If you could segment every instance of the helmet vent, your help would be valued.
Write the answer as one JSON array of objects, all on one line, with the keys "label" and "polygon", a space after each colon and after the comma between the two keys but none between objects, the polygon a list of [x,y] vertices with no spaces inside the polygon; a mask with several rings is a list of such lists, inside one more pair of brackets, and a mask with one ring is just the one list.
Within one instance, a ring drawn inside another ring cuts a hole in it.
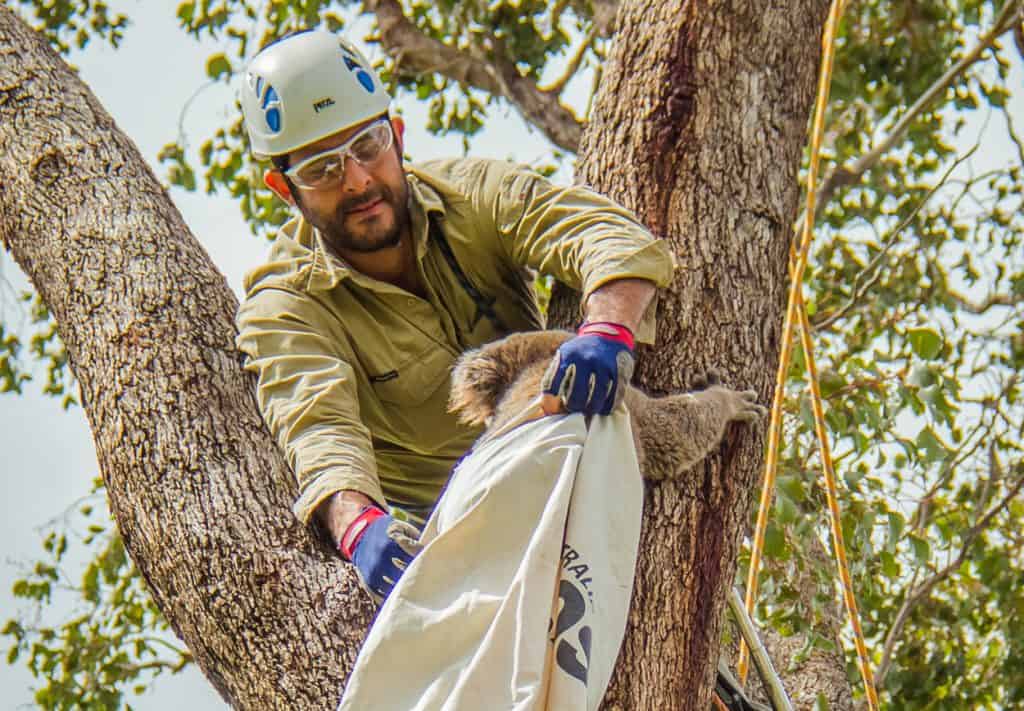
[{"label": "helmet vent", "polygon": [[356,78],[362,86],[367,92],[372,94],[375,90],[373,79],[352,54],[344,44],[340,44],[343,60],[348,70],[354,72]]},{"label": "helmet vent", "polygon": [[262,77],[250,72],[247,77],[249,86],[256,96],[268,127],[275,134],[281,130],[281,101],[274,87],[264,81]]}]

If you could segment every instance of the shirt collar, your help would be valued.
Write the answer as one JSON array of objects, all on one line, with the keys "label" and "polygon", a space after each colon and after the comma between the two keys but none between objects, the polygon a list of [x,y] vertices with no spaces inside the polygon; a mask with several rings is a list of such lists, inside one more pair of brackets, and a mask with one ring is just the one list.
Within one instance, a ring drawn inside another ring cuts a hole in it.
[{"label": "shirt collar", "polygon": [[307,289],[311,291],[324,291],[332,289],[345,278],[351,275],[352,270],[345,262],[328,249],[319,231],[311,225],[303,217],[299,230],[299,242],[309,248],[311,253],[311,266]]},{"label": "shirt collar", "polygon": [[410,197],[411,228],[416,249],[417,260],[422,260],[426,253],[429,241],[429,224],[428,219],[432,214],[441,219],[445,213],[444,203],[434,188],[420,179],[416,175],[407,173]]}]

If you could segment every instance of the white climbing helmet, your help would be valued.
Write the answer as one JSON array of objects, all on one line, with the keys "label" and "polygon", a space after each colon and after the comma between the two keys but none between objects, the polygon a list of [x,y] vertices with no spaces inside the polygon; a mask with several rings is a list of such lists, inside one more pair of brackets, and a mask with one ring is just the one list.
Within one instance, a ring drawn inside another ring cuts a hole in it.
[{"label": "white climbing helmet", "polygon": [[311,30],[292,35],[266,47],[251,60],[246,71],[240,101],[254,157],[261,159],[288,153],[298,148],[387,112],[391,100],[378,76],[364,56],[348,42],[327,31]]}]

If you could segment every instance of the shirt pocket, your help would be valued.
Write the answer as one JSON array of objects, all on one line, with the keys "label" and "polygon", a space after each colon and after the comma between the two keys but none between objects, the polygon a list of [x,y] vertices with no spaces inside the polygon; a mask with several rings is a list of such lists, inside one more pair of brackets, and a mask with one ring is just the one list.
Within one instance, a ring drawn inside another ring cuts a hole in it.
[{"label": "shirt pocket", "polygon": [[423,404],[441,387],[447,385],[454,358],[448,351],[438,345],[426,349],[393,366],[378,363],[372,372],[368,372],[368,379],[377,397],[383,402],[406,407],[415,407]]}]

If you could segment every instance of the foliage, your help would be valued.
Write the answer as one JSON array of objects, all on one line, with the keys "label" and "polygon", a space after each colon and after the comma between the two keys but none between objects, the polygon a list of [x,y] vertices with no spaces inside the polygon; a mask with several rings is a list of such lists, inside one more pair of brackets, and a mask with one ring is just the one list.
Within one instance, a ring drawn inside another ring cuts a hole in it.
[{"label": "foliage", "polygon": [[112,13],[110,6],[102,0],[15,0],[15,5],[26,15],[26,19],[47,38],[58,51],[65,54],[73,48],[83,49],[95,38],[117,47],[128,24],[128,17],[121,13]]},{"label": "foliage", "polygon": [[[87,709],[101,711],[122,708],[127,692],[142,694],[156,677],[165,672],[176,673],[191,662],[191,655],[170,637],[167,624],[146,591],[137,570],[131,562],[104,506],[97,511],[92,503],[102,496],[102,482],[97,478],[91,494],[76,509],[51,526],[43,538],[43,558],[14,583],[13,595],[24,602],[26,609],[6,623],[1,632],[12,641],[6,659],[10,665],[21,659],[42,683],[35,691],[35,702],[43,709]],[[67,570],[74,554],[91,556],[77,584]],[[71,609],[63,619],[53,625],[48,622],[55,598],[60,600],[60,609]]]},{"label": "foliage", "polygon": [[21,394],[23,386],[26,382],[33,380],[32,369],[25,361],[22,354],[23,343],[19,333],[26,330],[22,323],[26,323],[30,332],[28,340],[28,353],[33,364],[44,366],[47,378],[41,390],[45,394],[61,398],[62,406],[66,409],[75,404],[73,377],[67,366],[67,354],[48,309],[38,296],[29,292],[23,292],[17,296],[14,306],[20,317],[14,320],[20,322],[8,331],[11,319],[5,313],[0,324],[0,393],[9,393]]},{"label": "foliage", "polygon": [[[842,487],[843,524],[856,591],[884,705],[902,708],[995,709],[1024,703],[1024,665],[1014,651],[1024,647],[1021,535],[1024,421],[1019,372],[1024,368],[1024,265],[1022,209],[1024,152],[1008,108],[1015,48],[995,42],[915,117],[902,137],[851,179],[836,180],[820,215],[805,287],[833,452]],[[1006,6],[1001,0],[860,0],[848,4],[840,29],[822,172],[842,177],[889,134],[914,103],[992,24]],[[825,622],[837,615],[835,573],[818,562],[813,541],[829,544],[817,449],[806,391],[805,356],[797,349],[788,377],[779,483],[767,539],[759,617],[784,634],[806,634],[808,647],[829,645]],[[609,29],[598,21],[597,2],[406,0],[399,7],[420,35],[496,65],[511,58],[520,76],[539,83],[569,67],[597,79]],[[89,614],[55,628],[29,628],[21,617],[8,622],[7,632],[50,690],[72,677],[77,685],[113,673],[122,687],[148,683],[153,648],[131,646],[163,624],[110,535],[92,539],[94,579],[105,593],[84,597]],[[232,50],[208,58],[208,81],[232,81],[257,48],[287,31],[311,25],[352,28],[359,5],[308,0],[190,0],[177,5],[181,27],[188,35],[224,38]],[[256,234],[268,237],[286,214],[262,186],[259,169],[248,157],[238,119],[202,142],[195,167],[182,143],[170,143],[160,155],[170,181],[189,190],[228,191]],[[386,55],[379,68],[397,93],[429,102],[430,130],[472,136],[485,124],[487,114],[508,101],[439,71],[415,71],[403,59]],[[124,21],[108,21],[105,5],[21,1],[61,47],[93,21],[93,35],[115,43]],[[18,593],[46,606],[62,554],[59,536]],[[0,385],[15,392],[22,386],[20,342],[10,329],[0,332]],[[172,669],[188,660],[171,652],[156,669]],[[37,355],[62,353],[51,336]],[[848,673],[856,689],[860,684],[851,653]],[[368,39],[384,43],[379,26]]]},{"label": "foliage", "polygon": [[[883,702],[903,708],[931,708],[940,697],[944,708],[999,708],[1019,703],[1024,682],[1015,652],[1021,644],[1019,614],[1024,599],[1017,585],[1024,565],[1016,523],[1022,506],[1018,494],[1024,475],[1020,442],[1024,421],[1019,377],[1024,304],[1020,161],[997,161],[994,145],[973,145],[981,123],[1001,117],[1009,130],[997,138],[1021,151],[1006,110],[1010,53],[999,46],[944,91],[944,101],[915,119],[903,142],[825,206],[805,285],[832,446],[845,487],[843,527],[869,647],[874,651]],[[990,26],[999,6],[984,2],[852,3],[842,24],[829,117],[830,142],[823,171],[851,165],[880,141],[912,103]],[[767,552],[773,559],[762,614],[785,630],[804,631],[835,611],[834,595],[814,596],[809,608],[791,583],[810,562],[799,543],[815,535],[827,541],[822,515],[825,508],[802,354],[798,353],[789,375],[784,454]],[[826,591],[834,591],[836,575],[828,570]]]}]

